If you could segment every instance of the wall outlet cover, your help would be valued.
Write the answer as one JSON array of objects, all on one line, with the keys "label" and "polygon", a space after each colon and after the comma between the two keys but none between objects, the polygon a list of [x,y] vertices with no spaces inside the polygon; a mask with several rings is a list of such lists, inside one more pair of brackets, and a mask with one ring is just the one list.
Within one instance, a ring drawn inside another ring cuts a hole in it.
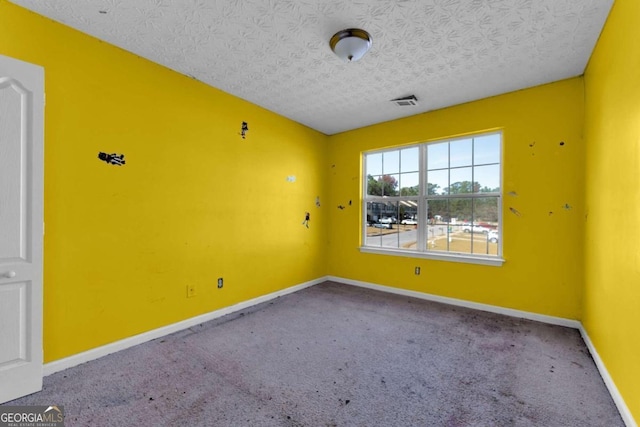
[{"label": "wall outlet cover", "polygon": [[190,298],[196,296],[196,289],[195,285],[187,285],[187,298]]}]

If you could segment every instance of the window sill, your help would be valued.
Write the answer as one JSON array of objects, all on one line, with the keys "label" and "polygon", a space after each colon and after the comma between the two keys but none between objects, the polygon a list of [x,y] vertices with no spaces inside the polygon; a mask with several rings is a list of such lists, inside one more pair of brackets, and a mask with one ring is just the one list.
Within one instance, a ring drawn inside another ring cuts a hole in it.
[{"label": "window sill", "polygon": [[484,257],[475,255],[475,256],[464,254],[438,253],[428,252],[421,252],[391,249],[368,247],[360,247],[360,252],[384,255],[399,256],[414,258],[427,259],[451,262],[495,266],[501,266],[506,261],[502,258],[496,257]]}]

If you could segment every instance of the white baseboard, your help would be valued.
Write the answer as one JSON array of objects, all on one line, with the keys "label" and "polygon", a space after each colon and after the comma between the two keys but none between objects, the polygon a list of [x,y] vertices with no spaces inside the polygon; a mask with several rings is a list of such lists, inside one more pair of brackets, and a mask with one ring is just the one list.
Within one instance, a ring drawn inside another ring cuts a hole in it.
[{"label": "white baseboard", "polygon": [[563,318],[545,315],[491,305],[474,302],[415,291],[375,284],[332,276],[328,276],[327,280],[389,293],[442,303],[457,306],[520,318],[536,321],[549,324],[573,328],[580,329],[581,323],[577,320]]},{"label": "white baseboard", "polygon": [[166,326],[146,332],[96,348],[61,359],[44,364],[43,369],[43,375],[47,376],[52,374],[110,354],[129,348],[208,321],[242,310],[303,289],[307,288],[326,281],[326,277],[322,277],[314,280],[297,285],[272,293],[265,295],[230,306],[197,316]]},{"label": "white baseboard", "polygon": [[624,422],[627,427],[637,427],[637,424],[634,419],[622,396],[619,392],[614,382],[591,340],[587,332],[581,324],[579,329],[583,339],[590,352],[592,357],[609,392],[617,407]]}]

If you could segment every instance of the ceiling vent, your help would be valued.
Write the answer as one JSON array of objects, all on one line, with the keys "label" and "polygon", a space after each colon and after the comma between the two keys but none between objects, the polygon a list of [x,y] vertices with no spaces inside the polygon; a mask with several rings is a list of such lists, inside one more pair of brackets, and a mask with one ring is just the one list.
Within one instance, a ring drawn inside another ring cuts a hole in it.
[{"label": "ceiling vent", "polygon": [[395,105],[403,107],[404,106],[413,106],[417,105],[418,101],[415,95],[411,95],[409,96],[395,99],[391,100]]}]

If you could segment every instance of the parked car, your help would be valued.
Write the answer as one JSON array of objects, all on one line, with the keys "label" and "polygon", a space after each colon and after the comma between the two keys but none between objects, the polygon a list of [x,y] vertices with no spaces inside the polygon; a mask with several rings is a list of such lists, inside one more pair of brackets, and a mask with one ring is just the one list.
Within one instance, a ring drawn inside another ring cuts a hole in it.
[{"label": "parked car", "polygon": [[401,222],[401,224],[408,225],[415,225],[419,223],[414,219],[403,219]]},{"label": "parked car", "polygon": [[487,235],[487,239],[492,243],[496,243],[499,241],[499,237],[498,232],[497,230],[490,230]]},{"label": "parked car", "polygon": [[379,219],[379,223],[388,224],[396,223],[396,219],[392,217],[387,217]]},{"label": "parked car", "polygon": [[386,223],[378,222],[380,223],[375,223],[371,225],[375,228],[391,229],[393,228],[391,223]]},{"label": "parked car", "polygon": [[480,225],[473,224],[464,224],[462,228],[462,231],[466,233],[473,231],[473,233],[487,233],[492,230],[488,228]]}]

